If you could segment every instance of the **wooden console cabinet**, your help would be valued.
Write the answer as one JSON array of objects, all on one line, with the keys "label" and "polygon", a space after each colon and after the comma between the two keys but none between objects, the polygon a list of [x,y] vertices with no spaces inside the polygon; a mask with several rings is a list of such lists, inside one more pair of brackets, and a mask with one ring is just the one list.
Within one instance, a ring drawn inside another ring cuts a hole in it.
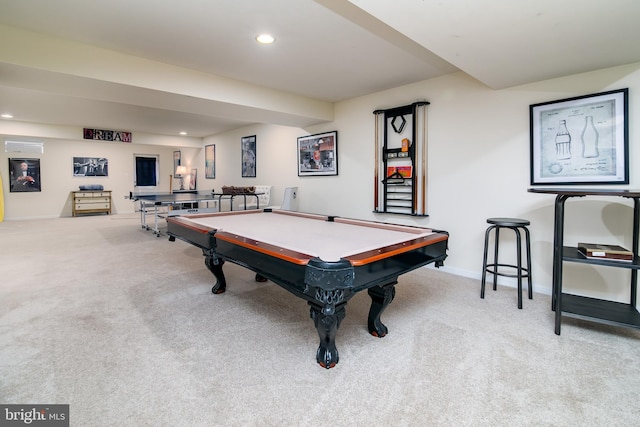
[{"label": "wooden console cabinet", "polygon": [[95,191],[81,190],[81,191],[72,191],[73,202],[72,207],[72,213],[74,217],[80,214],[88,214],[103,213],[110,214],[111,212],[112,201],[111,196],[111,191]]}]

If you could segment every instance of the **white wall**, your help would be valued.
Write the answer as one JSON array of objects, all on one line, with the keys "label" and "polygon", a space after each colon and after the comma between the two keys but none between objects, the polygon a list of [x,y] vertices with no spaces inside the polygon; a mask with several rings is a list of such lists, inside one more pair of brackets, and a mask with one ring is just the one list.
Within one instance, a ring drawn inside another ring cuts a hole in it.
[{"label": "white wall", "polygon": [[[633,121],[640,96],[640,63],[502,90],[491,90],[462,72],[338,103],[335,107],[335,121],[307,129],[270,125],[257,125],[205,138],[200,145],[216,144],[216,179],[204,179],[204,150],[190,146],[183,149],[183,159],[189,159],[198,170],[198,189],[219,189],[224,185],[274,185],[272,204],[280,204],[285,186],[299,186],[299,210],[433,227],[451,232],[449,256],[444,267],[448,272],[480,278],[486,218],[494,216],[511,216],[529,219],[532,223],[534,290],[550,293],[553,231],[553,196],[529,194],[529,104],[629,87],[630,188],[640,188],[640,178],[636,173],[640,152],[636,147],[640,132]],[[410,104],[418,100],[428,100],[428,142],[429,162],[427,218],[373,214],[374,110]],[[105,186],[123,194],[131,190],[129,160],[138,149],[123,147],[83,141],[55,141],[60,147],[45,148],[43,159],[43,194],[8,194],[7,160],[0,159],[9,219],[70,214],[70,206],[65,205],[68,195],[81,182],[71,176],[71,156],[109,156],[110,176]],[[567,203],[565,240],[568,245],[585,240],[631,246],[632,204],[620,199],[589,198]],[[577,293],[625,301],[629,293],[629,271],[565,263],[565,288]],[[338,130],[338,176],[297,177],[296,137],[332,130]],[[240,178],[240,137],[257,135],[257,178]],[[170,174],[173,146],[152,147],[164,158],[162,176]],[[512,237],[505,239],[502,249],[506,263],[515,251]],[[131,203],[116,195],[116,212],[130,212]]]},{"label": "white wall", "polygon": [[[241,186],[272,185],[270,205],[281,205],[285,187],[301,186],[305,183],[297,175],[296,151],[297,137],[306,135],[305,130],[285,126],[269,125],[254,125],[203,139],[205,145],[214,144],[216,159],[216,179],[208,179],[203,184],[207,188],[211,188],[221,192],[222,186]],[[256,135],[256,178],[241,178],[241,137]],[[204,172],[204,150],[196,158],[200,168]],[[310,199],[310,195],[305,192],[299,194],[300,200]]]},{"label": "white wall", "polygon": [[[190,165],[201,149],[201,139],[141,134],[133,134],[134,143],[106,142],[81,139],[82,129],[56,126],[28,125],[0,120],[0,173],[2,177],[5,209],[5,220],[28,219],[55,217],[67,217],[72,215],[71,191],[78,190],[80,185],[95,184],[103,185],[105,190],[112,190],[112,213],[133,213],[135,204],[124,197],[131,192],[135,192],[133,171],[134,155],[160,155],[160,191],[169,191],[170,183],[169,175],[173,175],[173,150],[181,150],[183,163]],[[10,180],[8,158],[39,158],[41,173],[41,191],[11,193],[9,189]],[[73,157],[103,157],[109,160],[109,177],[73,177]],[[44,154],[22,153],[6,153],[4,149],[4,139],[23,140],[27,137],[44,143]],[[175,178],[172,184],[175,190],[180,184]],[[204,174],[204,168],[199,173]]]},{"label": "white wall", "polygon": [[[553,196],[529,194],[529,105],[536,103],[626,87],[630,88],[629,111],[631,188],[639,187],[640,177],[634,173],[640,153],[635,147],[640,132],[634,124],[635,106],[640,96],[640,64],[626,66],[497,91],[489,89],[462,73],[447,76],[341,103],[337,109],[335,127],[341,130],[341,160],[350,159],[345,178],[352,187],[371,188],[373,157],[373,110],[407,104],[420,99],[428,99],[429,174],[428,219],[400,218],[396,220],[444,229],[451,233],[449,258],[445,264],[450,271],[475,277],[480,275],[486,218],[494,216],[513,216],[530,219],[533,244],[533,275],[536,291],[550,291],[553,230]],[[583,201],[571,201],[567,203],[565,243],[574,244],[581,240],[617,243],[631,248],[632,207],[630,203],[620,199],[606,200],[594,198]],[[603,295],[629,301],[629,271],[565,264],[566,289],[595,296]],[[372,213],[372,192],[358,191],[346,192],[337,185],[334,204],[344,215],[384,219],[389,219]],[[505,247],[504,255],[515,253],[515,249]],[[310,210],[322,209],[322,204],[311,205]]]},{"label": "white wall", "polygon": [[[450,231],[450,251],[444,269],[453,273],[480,278],[486,218],[497,216],[521,217],[531,221],[534,290],[550,294],[553,233],[553,196],[529,194],[529,104],[629,87],[630,188],[640,188],[640,177],[634,172],[640,153],[635,147],[640,132],[634,124],[635,107],[640,97],[640,63],[614,68],[497,91],[490,89],[462,72],[338,103],[334,122],[306,129],[294,129],[258,126],[208,138],[209,143],[216,143],[217,163],[222,168],[219,183],[271,183],[280,189],[289,185],[299,185],[300,210],[305,211],[426,226]],[[428,139],[429,165],[428,188],[428,218],[373,214],[374,110],[406,105],[419,100],[428,100]],[[590,198],[567,203],[565,241],[567,245],[587,240],[631,246],[632,204],[619,198]],[[565,263],[565,289],[578,293],[628,302],[630,274],[628,270],[605,268]],[[297,177],[295,150],[297,136],[338,130],[339,175],[335,177]],[[240,136],[256,134],[258,143],[258,179],[239,180]],[[512,262],[515,251],[513,236],[503,232],[502,262]],[[501,278],[502,283],[513,285],[514,281]]]}]

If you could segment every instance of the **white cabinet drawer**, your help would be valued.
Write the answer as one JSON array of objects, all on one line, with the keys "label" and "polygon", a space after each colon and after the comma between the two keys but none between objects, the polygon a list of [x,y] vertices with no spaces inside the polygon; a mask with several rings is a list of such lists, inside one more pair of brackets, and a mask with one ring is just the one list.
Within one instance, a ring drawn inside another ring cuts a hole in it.
[{"label": "white cabinet drawer", "polygon": [[83,203],[79,203],[77,204],[76,205],[76,211],[85,210],[109,210],[110,208],[110,204],[108,203],[95,203],[89,204]]},{"label": "white cabinet drawer", "polygon": [[108,197],[95,197],[91,198],[84,198],[77,199],[75,200],[76,204],[84,204],[105,203],[110,203],[110,198]]},{"label": "white cabinet drawer", "polygon": [[74,193],[76,198],[87,198],[106,197],[110,197],[110,192],[96,191],[79,191],[81,192],[76,192]]}]

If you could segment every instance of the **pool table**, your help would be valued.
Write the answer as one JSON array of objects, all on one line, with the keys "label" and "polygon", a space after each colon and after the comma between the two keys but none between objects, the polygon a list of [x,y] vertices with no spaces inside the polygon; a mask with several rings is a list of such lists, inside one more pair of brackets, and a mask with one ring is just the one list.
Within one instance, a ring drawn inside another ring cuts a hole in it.
[{"label": "pool table", "polygon": [[366,289],[372,301],[368,317],[368,331],[376,337],[384,337],[389,329],[379,320],[382,313],[394,298],[398,276],[430,263],[440,267],[447,256],[448,233],[426,228],[271,209],[189,215],[167,218],[167,233],[171,242],[180,239],[201,249],[205,259],[205,264],[217,280],[211,291],[218,295],[226,290],[226,281],[222,266],[227,260],[256,272],[256,281],[270,280],[309,303],[311,317],[321,339],[315,360],[326,369],[334,367],[339,361],[335,340],[338,328],[345,315],[346,304],[356,293]]}]

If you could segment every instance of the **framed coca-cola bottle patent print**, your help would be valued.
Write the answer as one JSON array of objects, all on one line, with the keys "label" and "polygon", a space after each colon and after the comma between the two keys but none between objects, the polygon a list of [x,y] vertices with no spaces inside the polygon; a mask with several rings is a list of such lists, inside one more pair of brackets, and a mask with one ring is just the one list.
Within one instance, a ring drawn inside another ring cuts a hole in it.
[{"label": "framed coca-cola bottle patent print", "polygon": [[629,184],[628,137],[628,88],[617,90],[530,105],[530,161],[532,185],[585,184]]}]

